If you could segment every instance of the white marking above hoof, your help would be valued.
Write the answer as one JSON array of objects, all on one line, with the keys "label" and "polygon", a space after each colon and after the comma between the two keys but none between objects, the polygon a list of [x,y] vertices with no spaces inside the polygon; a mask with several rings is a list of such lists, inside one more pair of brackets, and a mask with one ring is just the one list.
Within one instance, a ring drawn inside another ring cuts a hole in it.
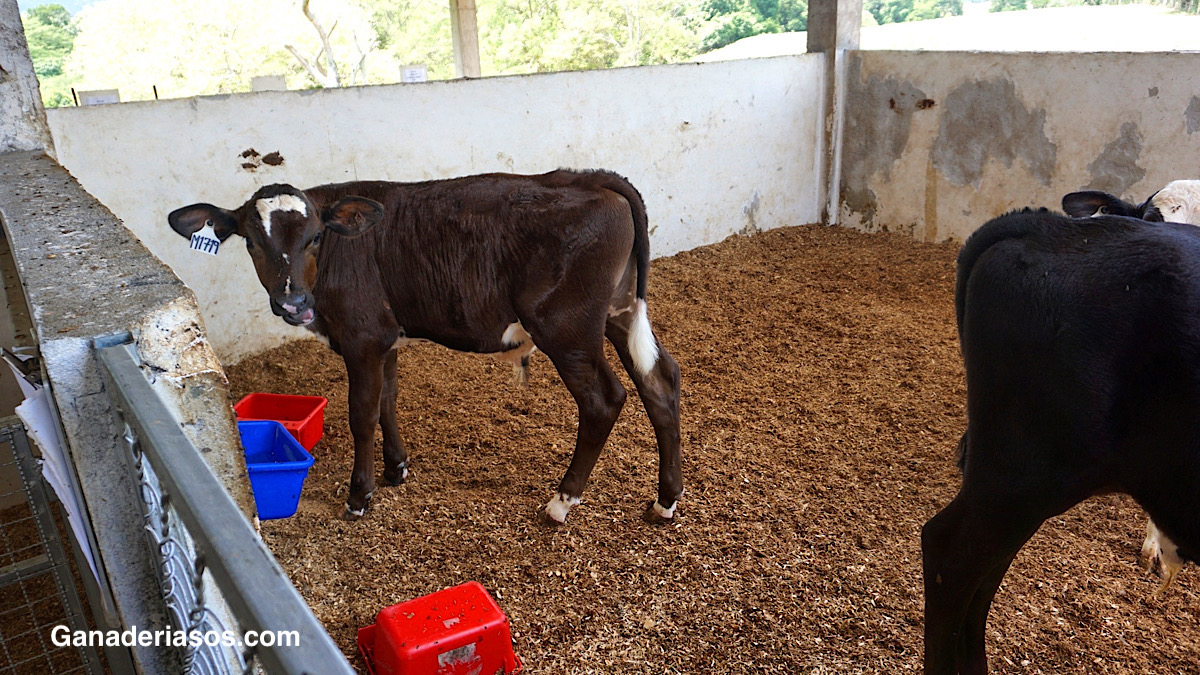
[{"label": "white marking above hoof", "polygon": [[1163,581],[1159,588],[1155,591],[1154,596],[1158,596],[1167,590],[1182,567],[1184,562],[1179,553],[1178,546],[1173,542],[1150,520],[1147,526],[1147,535],[1141,551],[1140,561],[1143,569],[1160,577]]},{"label": "white marking above hoof", "polygon": [[657,500],[646,508],[642,515],[642,520],[650,524],[661,524],[673,522],[675,518],[675,513],[678,501],[674,502],[670,508],[665,508]]},{"label": "white marking above hoof", "polygon": [[581,500],[577,497],[572,497],[560,492],[544,508],[544,512],[548,518],[560,524],[564,523],[572,507],[579,504]]}]

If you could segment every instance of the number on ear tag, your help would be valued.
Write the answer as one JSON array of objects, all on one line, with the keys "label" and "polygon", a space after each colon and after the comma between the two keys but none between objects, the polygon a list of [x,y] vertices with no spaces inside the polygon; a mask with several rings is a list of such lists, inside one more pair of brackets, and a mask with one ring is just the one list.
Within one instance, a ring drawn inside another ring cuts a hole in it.
[{"label": "number on ear tag", "polygon": [[191,238],[190,249],[212,255],[216,255],[221,242],[216,236],[210,221],[206,223],[202,229],[194,233]]}]

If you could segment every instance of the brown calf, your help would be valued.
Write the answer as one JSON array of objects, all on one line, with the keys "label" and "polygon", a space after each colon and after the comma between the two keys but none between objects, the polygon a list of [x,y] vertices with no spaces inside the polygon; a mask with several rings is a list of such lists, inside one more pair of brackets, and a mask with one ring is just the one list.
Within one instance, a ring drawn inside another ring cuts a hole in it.
[{"label": "brown calf", "polygon": [[639,192],[623,178],[605,171],[578,172],[562,170],[535,176],[491,174],[420,183],[352,182],[300,190],[287,185],[266,186],[232,212],[205,203],[184,207],[169,214],[170,226],[185,238],[209,225],[221,241],[236,233],[243,237],[276,316],[327,338],[332,349],[343,357],[349,378],[349,413],[356,454],[345,518],[361,517],[375,488],[373,464],[375,426],[383,430],[384,482],[395,486],[407,478],[408,456],[395,422],[397,346],[410,339],[426,339],[460,351],[498,354],[524,369],[535,346],[549,356],[579,407],[579,424],[575,453],[554,497],[538,514],[547,524],[562,524],[581,493],[627,396],[604,356],[603,339],[609,339],[639,392],[655,430],[659,453],[658,496],[642,516],[649,522],[671,521],[682,489],[679,412],[679,368],[651,331],[645,299],[649,252],[646,211]]}]

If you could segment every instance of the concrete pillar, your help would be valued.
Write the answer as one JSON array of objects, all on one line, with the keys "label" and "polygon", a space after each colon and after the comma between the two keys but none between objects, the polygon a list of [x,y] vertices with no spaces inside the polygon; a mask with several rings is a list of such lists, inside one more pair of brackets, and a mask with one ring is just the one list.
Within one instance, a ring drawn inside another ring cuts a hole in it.
[{"label": "concrete pillar", "polygon": [[830,225],[837,224],[839,210],[841,142],[845,105],[845,50],[859,50],[863,7],[862,0],[810,0],[808,12],[807,47],[808,53],[825,53],[825,91],[823,99],[824,123],[821,147],[821,168],[822,222]]},{"label": "concrete pillar", "polygon": [[456,73],[458,77],[476,78],[481,76],[480,60],[475,0],[450,0],[450,4]]},{"label": "concrete pillar", "polygon": [[810,0],[808,11],[807,44],[807,52],[812,53],[859,48],[863,6],[862,0]]},{"label": "concrete pillar", "polygon": [[53,156],[53,144],[46,120],[37,79],[34,72],[20,17],[17,0],[0,0],[0,152],[41,150]]}]

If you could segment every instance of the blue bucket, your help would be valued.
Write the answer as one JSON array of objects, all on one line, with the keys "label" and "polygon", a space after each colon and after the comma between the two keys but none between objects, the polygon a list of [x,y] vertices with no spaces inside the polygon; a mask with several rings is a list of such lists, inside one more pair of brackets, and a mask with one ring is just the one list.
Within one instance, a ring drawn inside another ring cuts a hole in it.
[{"label": "blue bucket", "polygon": [[238,421],[238,427],[245,453],[245,460],[259,518],[263,520],[286,518],[292,516],[296,512],[303,484],[314,461],[313,457],[278,421]]}]

